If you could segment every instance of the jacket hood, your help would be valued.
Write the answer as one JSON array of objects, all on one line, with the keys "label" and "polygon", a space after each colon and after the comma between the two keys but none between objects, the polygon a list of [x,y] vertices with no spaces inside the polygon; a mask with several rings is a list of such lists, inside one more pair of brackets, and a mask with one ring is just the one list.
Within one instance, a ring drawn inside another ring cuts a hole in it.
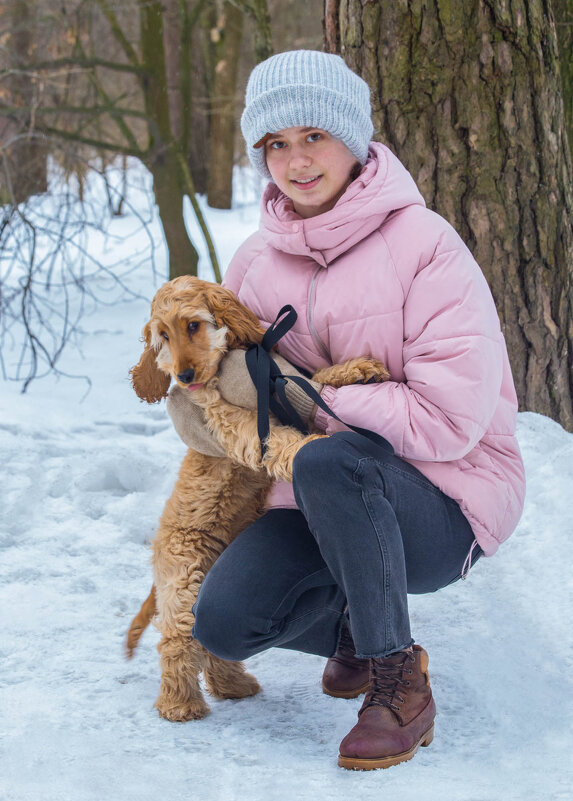
[{"label": "jacket hood", "polygon": [[260,233],[267,244],[280,251],[301,256],[307,256],[325,267],[332,261],[380,227],[389,214],[410,205],[426,205],[411,175],[389,149],[382,144],[371,142],[368,159],[358,178],[352,182],[333,208],[329,211],[308,219],[301,218],[294,210],[292,202],[274,183],[268,183],[262,201]]}]

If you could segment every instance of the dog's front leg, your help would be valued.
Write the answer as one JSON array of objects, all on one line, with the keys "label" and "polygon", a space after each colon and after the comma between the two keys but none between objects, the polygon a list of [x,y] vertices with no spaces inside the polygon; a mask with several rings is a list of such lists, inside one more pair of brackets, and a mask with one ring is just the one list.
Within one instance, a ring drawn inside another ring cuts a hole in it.
[{"label": "dog's front leg", "polygon": [[198,679],[199,673],[203,670],[208,692],[220,698],[241,698],[257,694],[261,688],[255,677],[248,673],[241,662],[221,660],[204,649],[190,634],[194,620],[191,609],[204,576],[203,565],[191,565],[189,572],[195,580],[189,587],[181,588],[185,581],[185,575],[169,585],[157,588],[158,607],[160,611],[157,624],[163,636],[158,646],[161,669],[161,683],[159,695],[155,705],[161,716],[173,721],[183,721],[203,718],[210,710],[203,698]]},{"label": "dog's front leg", "polygon": [[262,458],[257,426],[257,412],[228,404],[217,395],[214,403],[204,395],[205,402],[201,403],[204,409],[209,427],[232,461],[256,471],[263,469],[274,479],[292,481],[292,466],[294,458],[301,447],[311,441],[326,436],[321,434],[304,435],[294,428],[281,425],[271,415],[271,427],[266,443],[266,455]]},{"label": "dog's front leg", "polygon": [[[183,721],[203,718],[210,710],[204,700],[199,683],[199,676],[203,662],[203,648],[191,636],[193,617],[191,609],[196,597],[199,586],[204,575],[203,570],[198,576],[197,571],[187,571],[184,566],[180,571],[165,580],[163,566],[156,559],[155,574],[158,611],[157,626],[162,636],[158,646],[160,656],[161,678],[160,690],[155,706],[162,717],[174,721]],[[194,580],[190,581],[192,572]]]},{"label": "dog's front leg", "polygon": [[319,434],[304,435],[292,428],[283,426],[271,427],[270,433],[266,441],[266,452],[262,463],[269,475],[278,480],[292,482],[293,466],[294,458],[302,447],[313,440],[324,438],[327,435]]},{"label": "dog's front leg", "polygon": [[390,375],[384,364],[379,360],[369,357],[359,357],[321,369],[313,375],[313,380],[323,384],[327,384],[336,388],[353,384],[360,382],[369,383],[373,382],[378,383],[388,380]]},{"label": "dog's front leg", "polygon": [[[326,435],[319,434],[303,435],[289,427],[279,426],[271,426],[271,430],[266,443],[267,450],[263,461],[263,465],[271,477],[291,482],[294,458],[300,449],[309,442]],[[338,387],[345,386],[362,381],[371,381],[380,382],[389,379],[389,374],[384,364],[378,360],[366,357],[360,357],[324,369],[315,374],[313,378],[320,383]]]},{"label": "dog's front leg", "polygon": [[160,691],[155,704],[160,716],[172,721],[181,722],[205,717],[209,712],[209,707],[205,702],[198,681],[198,674],[202,667],[201,646],[189,636],[163,636],[158,646],[160,655],[161,679]]}]

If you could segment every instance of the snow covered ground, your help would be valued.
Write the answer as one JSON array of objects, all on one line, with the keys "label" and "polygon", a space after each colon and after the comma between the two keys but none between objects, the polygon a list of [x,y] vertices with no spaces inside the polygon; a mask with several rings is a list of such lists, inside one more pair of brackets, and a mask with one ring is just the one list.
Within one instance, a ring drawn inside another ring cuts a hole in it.
[{"label": "snow covered ground", "polygon": [[[263,684],[262,695],[241,701],[210,701],[212,713],[203,721],[175,724],[159,719],[153,707],[158,685],[157,631],[149,628],[132,663],[123,657],[124,633],[151,585],[149,542],[185,451],[163,408],[140,404],[130,387],[127,371],[140,357],[139,334],[148,314],[148,302],[163,277],[143,269],[129,279],[145,298],[100,308],[83,319],[79,351],[66,353],[63,368],[92,377],[90,393],[81,381],[46,379],[32,384],[24,396],[12,382],[0,384],[0,450],[2,469],[0,498],[0,800],[4,801],[153,801],[185,798],[206,801],[243,801],[398,798],[402,801],[556,800],[573,798],[573,705],[571,629],[573,606],[570,560],[573,520],[569,498],[573,484],[573,437],[547,418],[529,413],[519,415],[519,435],[529,479],[525,514],[516,533],[493,559],[481,560],[467,581],[430,596],[410,598],[414,637],[429,650],[431,676],[439,713],[434,742],[410,762],[383,772],[353,773],[336,766],[337,744],[354,723],[360,700],[336,700],[320,693],[323,659],[278,649],[250,659],[249,668]],[[207,212],[222,263],[226,264],[236,246],[257,225],[257,205],[246,203],[229,212]],[[118,235],[129,228],[130,218],[114,221]]]}]

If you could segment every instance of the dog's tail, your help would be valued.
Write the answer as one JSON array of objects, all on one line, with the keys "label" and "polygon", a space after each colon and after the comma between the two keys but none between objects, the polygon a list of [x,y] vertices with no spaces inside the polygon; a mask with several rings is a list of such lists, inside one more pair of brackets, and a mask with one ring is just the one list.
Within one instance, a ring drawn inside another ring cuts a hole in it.
[{"label": "dog's tail", "polygon": [[153,585],[147,598],[143,603],[140,610],[132,622],[127,634],[125,652],[128,659],[132,658],[136,648],[143,633],[156,613],[156,598],[155,585]]}]

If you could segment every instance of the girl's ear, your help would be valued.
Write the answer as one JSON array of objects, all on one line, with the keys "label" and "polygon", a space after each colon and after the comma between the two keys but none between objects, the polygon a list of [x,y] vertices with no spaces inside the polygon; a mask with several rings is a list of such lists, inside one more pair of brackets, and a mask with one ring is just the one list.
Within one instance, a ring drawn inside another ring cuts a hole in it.
[{"label": "girl's ear", "polygon": [[229,349],[240,347],[247,347],[251,344],[261,342],[265,332],[257,317],[239,301],[231,291],[213,283],[205,292],[207,306],[213,315],[219,328],[226,326],[228,330],[227,343]]},{"label": "girl's ear", "polygon": [[157,403],[167,395],[171,381],[170,377],[158,368],[156,361],[156,351],[151,346],[151,332],[149,323],[147,323],[143,331],[145,347],[138,364],[130,370],[133,388],[140,399],[150,403]]}]

